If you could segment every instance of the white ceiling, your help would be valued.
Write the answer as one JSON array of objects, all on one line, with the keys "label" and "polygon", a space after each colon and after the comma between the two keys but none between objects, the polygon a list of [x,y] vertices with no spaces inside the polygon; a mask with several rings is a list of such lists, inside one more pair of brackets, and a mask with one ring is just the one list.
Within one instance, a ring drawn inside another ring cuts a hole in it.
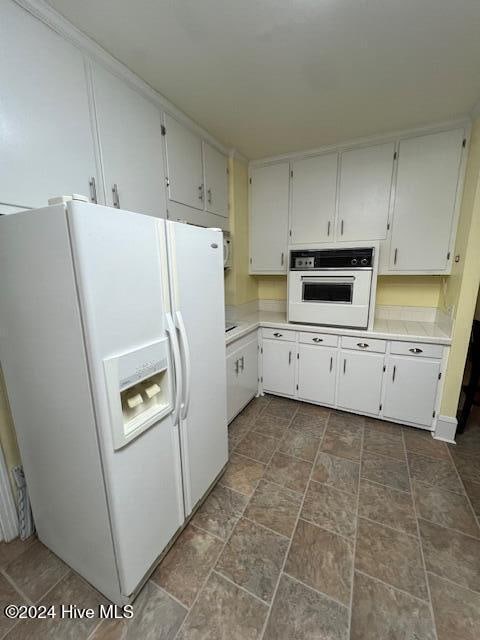
[{"label": "white ceiling", "polygon": [[324,145],[362,136],[454,118],[469,113],[480,94],[480,0],[49,0],[51,5],[225,144],[233,146],[250,159]]}]

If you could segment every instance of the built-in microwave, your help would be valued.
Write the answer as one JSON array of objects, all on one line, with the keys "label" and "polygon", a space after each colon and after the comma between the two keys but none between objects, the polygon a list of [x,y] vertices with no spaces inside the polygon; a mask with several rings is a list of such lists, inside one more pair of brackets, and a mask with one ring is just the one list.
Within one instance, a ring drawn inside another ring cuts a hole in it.
[{"label": "built-in microwave", "polygon": [[293,322],[366,329],[373,323],[373,306],[376,281],[376,248],[372,246],[319,249],[291,249],[289,254],[288,291],[288,321]]}]

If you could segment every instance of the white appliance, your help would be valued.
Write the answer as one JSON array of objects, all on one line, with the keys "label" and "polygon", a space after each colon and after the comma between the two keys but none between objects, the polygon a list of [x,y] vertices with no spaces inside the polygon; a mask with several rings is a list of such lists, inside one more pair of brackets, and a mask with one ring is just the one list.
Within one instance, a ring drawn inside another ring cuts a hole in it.
[{"label": "white appliance", "polygon": [[76,201],[4,217],[0,221],[0,355],[39,539],[117,605],[129,602],[156,565],[160,555],[227,463],[226,387],[222,239],[220,232]]},{"label": "white appliance", "polygon": [[223,231],[223,249],[224,269],[228,269],[232,267],[232,244],[230,232],[226,231]]},{"label": "white appliance", "polygon": [[295,249],[291,249],[289,253],[288,294],[288,321],[323,325],[365,329],[373,326],[377,268],[377,247],[365,246]]}]

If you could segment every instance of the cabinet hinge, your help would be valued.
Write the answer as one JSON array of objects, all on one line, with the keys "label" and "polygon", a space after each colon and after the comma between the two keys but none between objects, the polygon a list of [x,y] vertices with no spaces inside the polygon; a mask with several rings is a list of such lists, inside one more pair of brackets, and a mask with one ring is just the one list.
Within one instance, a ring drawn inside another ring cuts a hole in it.
[{"label": "cabinet hinge", "polygon": [[398,154],[395,150],[394,155],[394,160],[397,160],[398,156]]},{"label": "cabinet hinge", "polygon": [[226,174],[229,175],[230,174],[229,169],[227,166],[226,170]]},{"label": "cabinet hinge", "polygon": [[299,387],[298,383],[296,386],[296,390],[298,391]]},{"label": "cabinet hinge", "polygon": [[252,258],[250,258],[250,264],[252,264]]},{"label": "cabinet hinge", "polygon": [[387,223],[387,232],[390,228],[390,223]]},{"label": "cabinet hinge", "polygon": [[297,360],[299,360],[299,353],[297,353]]},{"label": "cabinet hinge", "polygon": [[161,125],[161,135],[164,136],[166,135],[166,129],[165,125]]},{"label": "cabinet hinge", "polygon": [[252,178],[249,178],[249,184],[252,184]]},{"label": "cabinet hinge", "polygon": [[383,368],[383,372],[387,371],[386,370],[386,366],[384,364]]},{"label": "cabinet hinge", "polygon": [[379,405],[379,409],[381,412],[382,408],[382,404]]},{"label": "cabinet hinge", "polygon": [[260,352],[261,350],[261,354],[263,354],[263,348],[262,346]]},{"label": "cabinet hinge", "polygon": [[464,148],[466,147],[466,143],[467,141],[465,137],[462,142],[462,147]]},{"label": "cabinet hinge", "polygon": [[441,371],[438,375],[438,380],[440,380],[442,376],[442,375]]},{"label": "cabinet hinge", "polygon": [[451,259],[450,258],[451,254],[449,251],[447,254],[447,260]]},{"label": "cabinet hinge", "polygon": [[291,170],[290,173],[290,177],[293,177],[293,170]]},{"label": "cabinet hinge", "polygon": [[292,237],[292,231],[290,228],[289,232],[289,236]]},{"label": "cabinet hinge", "polygon": [[436,411],[434,410],[432,415],[433,417],[434,419],[436,415]]},{"label": "cabinet hinge", "polygon": [[260,380],[263,384],[263,375],[260,379]]}]

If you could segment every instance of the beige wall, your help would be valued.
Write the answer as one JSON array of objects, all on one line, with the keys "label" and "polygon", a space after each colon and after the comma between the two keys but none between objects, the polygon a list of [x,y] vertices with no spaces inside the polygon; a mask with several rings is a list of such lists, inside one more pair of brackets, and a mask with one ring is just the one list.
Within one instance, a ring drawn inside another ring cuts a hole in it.
[{"label": "beige wall", "polygon": [[10,412],[8,402],[4,385],[3,376],[0,369],[0,442],[8,469],[11,469],[15,465],[19,464],[20,460],[19,452]]}]

